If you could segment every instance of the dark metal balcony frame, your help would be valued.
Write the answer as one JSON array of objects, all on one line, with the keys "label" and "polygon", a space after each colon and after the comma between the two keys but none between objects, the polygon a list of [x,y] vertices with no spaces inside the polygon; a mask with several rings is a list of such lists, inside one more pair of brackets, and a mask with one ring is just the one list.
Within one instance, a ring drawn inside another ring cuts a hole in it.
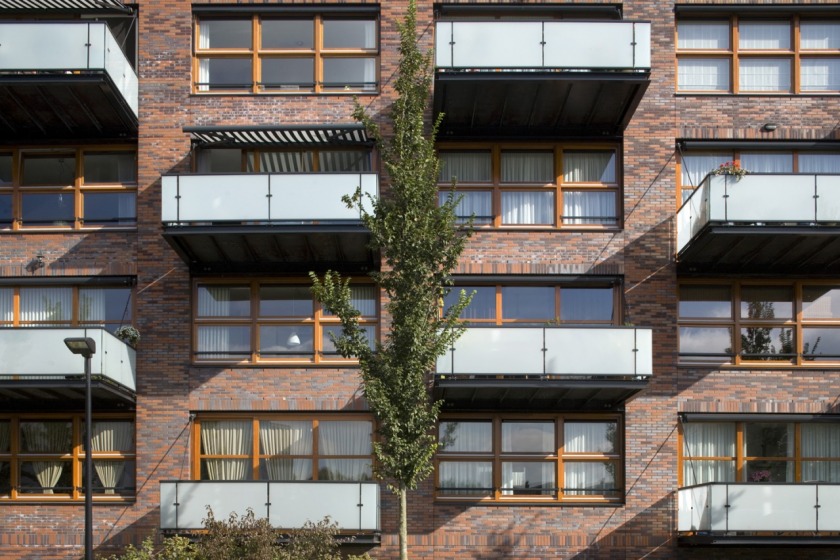
[{"label": "dark metal balcony frame", "polygon": [[[65,410],[81,410],[84,404],[85,384],[85,375],[41,376],[37,379],[27,379],[22,376],[0,376],[0,404],[5,411],[20,411],[33,410],[33,400],[44,404],[49,403],[52,408],[56,408],[58,403]],[[137,394],[102,375],[91,376],[93,404],[98,410],[107,409],[134,410]]]}]

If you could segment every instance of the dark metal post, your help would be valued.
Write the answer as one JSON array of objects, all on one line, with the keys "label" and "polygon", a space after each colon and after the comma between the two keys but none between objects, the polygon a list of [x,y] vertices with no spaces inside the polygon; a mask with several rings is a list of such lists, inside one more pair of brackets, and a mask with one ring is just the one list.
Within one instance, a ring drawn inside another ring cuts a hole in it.
[{"label": "dark metal post", "polygon": [[84,460],[85,482],[84,486],[85,498],[85,533],[84,538],[85,560],[93,560],[92,509],[92,488],[93,470],[92,455],[91,451],[92,447],[92,399],[91,376],[91,355],[87,354],[84,358],[85,362],[85,377],[86,381],[85,390],[85,456]]}]

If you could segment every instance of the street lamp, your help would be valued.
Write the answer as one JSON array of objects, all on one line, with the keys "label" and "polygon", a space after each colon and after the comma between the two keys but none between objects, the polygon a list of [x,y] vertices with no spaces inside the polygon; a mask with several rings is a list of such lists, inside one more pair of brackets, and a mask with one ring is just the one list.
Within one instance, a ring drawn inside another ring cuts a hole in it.
[{"label": "street lamp", "polygon": [[93,560],[92,515],[92,478],[93,474],[91,449],[92,445],[92,401],[91,378],[91,359],[96,350],[96,345],[94,339],[87,337],[69,337],[64,339],[64,343],[72,353],[82,355],[84,359],[85,385],[85,449],[84,468],[85,520],[84,543],[84,560]]}]

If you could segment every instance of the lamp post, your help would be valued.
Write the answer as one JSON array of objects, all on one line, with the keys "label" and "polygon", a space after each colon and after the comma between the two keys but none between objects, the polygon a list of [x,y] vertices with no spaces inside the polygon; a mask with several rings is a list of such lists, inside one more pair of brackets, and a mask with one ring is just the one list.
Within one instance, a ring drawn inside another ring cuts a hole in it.
[{"label": "lamp post", "polygon": [[64,339],[64,343],[72,353],[82,355],[84,359],[85,385],[85,446],[84,469],[85,518],[84,541],[84,560],[93,560],[92,515],[92,478],[93,474],[91,448],[92,430],[92,401],[91,378],[91,359],[96,350],[96,345],[94,339],[87,337],[70,337]]}]

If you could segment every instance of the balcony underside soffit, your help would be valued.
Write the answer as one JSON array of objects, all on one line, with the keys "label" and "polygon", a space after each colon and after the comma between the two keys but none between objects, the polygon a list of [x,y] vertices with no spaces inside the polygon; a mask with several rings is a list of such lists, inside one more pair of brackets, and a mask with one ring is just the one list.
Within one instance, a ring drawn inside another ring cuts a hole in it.
[{"label": "balcony underside soffit", "polygon": [[[37,409],[83,410],[85,400],[85,382],[82,377],[73,376],[66,379],[16,379],[0,378],[0,409],[7,411],[21,411]],[[133,392],[114,383],[101,379],[93,378],[92,383],[92,400],[94,409],[133,409],[135,404],[135,396]]]},{"label": "balcony underside soffit", "polygon": [[488,136],[528,140],[561,136],[602,137],[620,136],[632,117],[649,84],[649,73],[626,72],[438,72],[435,79],[434,108],[435,115],[444,114],[438,139],[456,138],[460,139],[479,138]]}]

